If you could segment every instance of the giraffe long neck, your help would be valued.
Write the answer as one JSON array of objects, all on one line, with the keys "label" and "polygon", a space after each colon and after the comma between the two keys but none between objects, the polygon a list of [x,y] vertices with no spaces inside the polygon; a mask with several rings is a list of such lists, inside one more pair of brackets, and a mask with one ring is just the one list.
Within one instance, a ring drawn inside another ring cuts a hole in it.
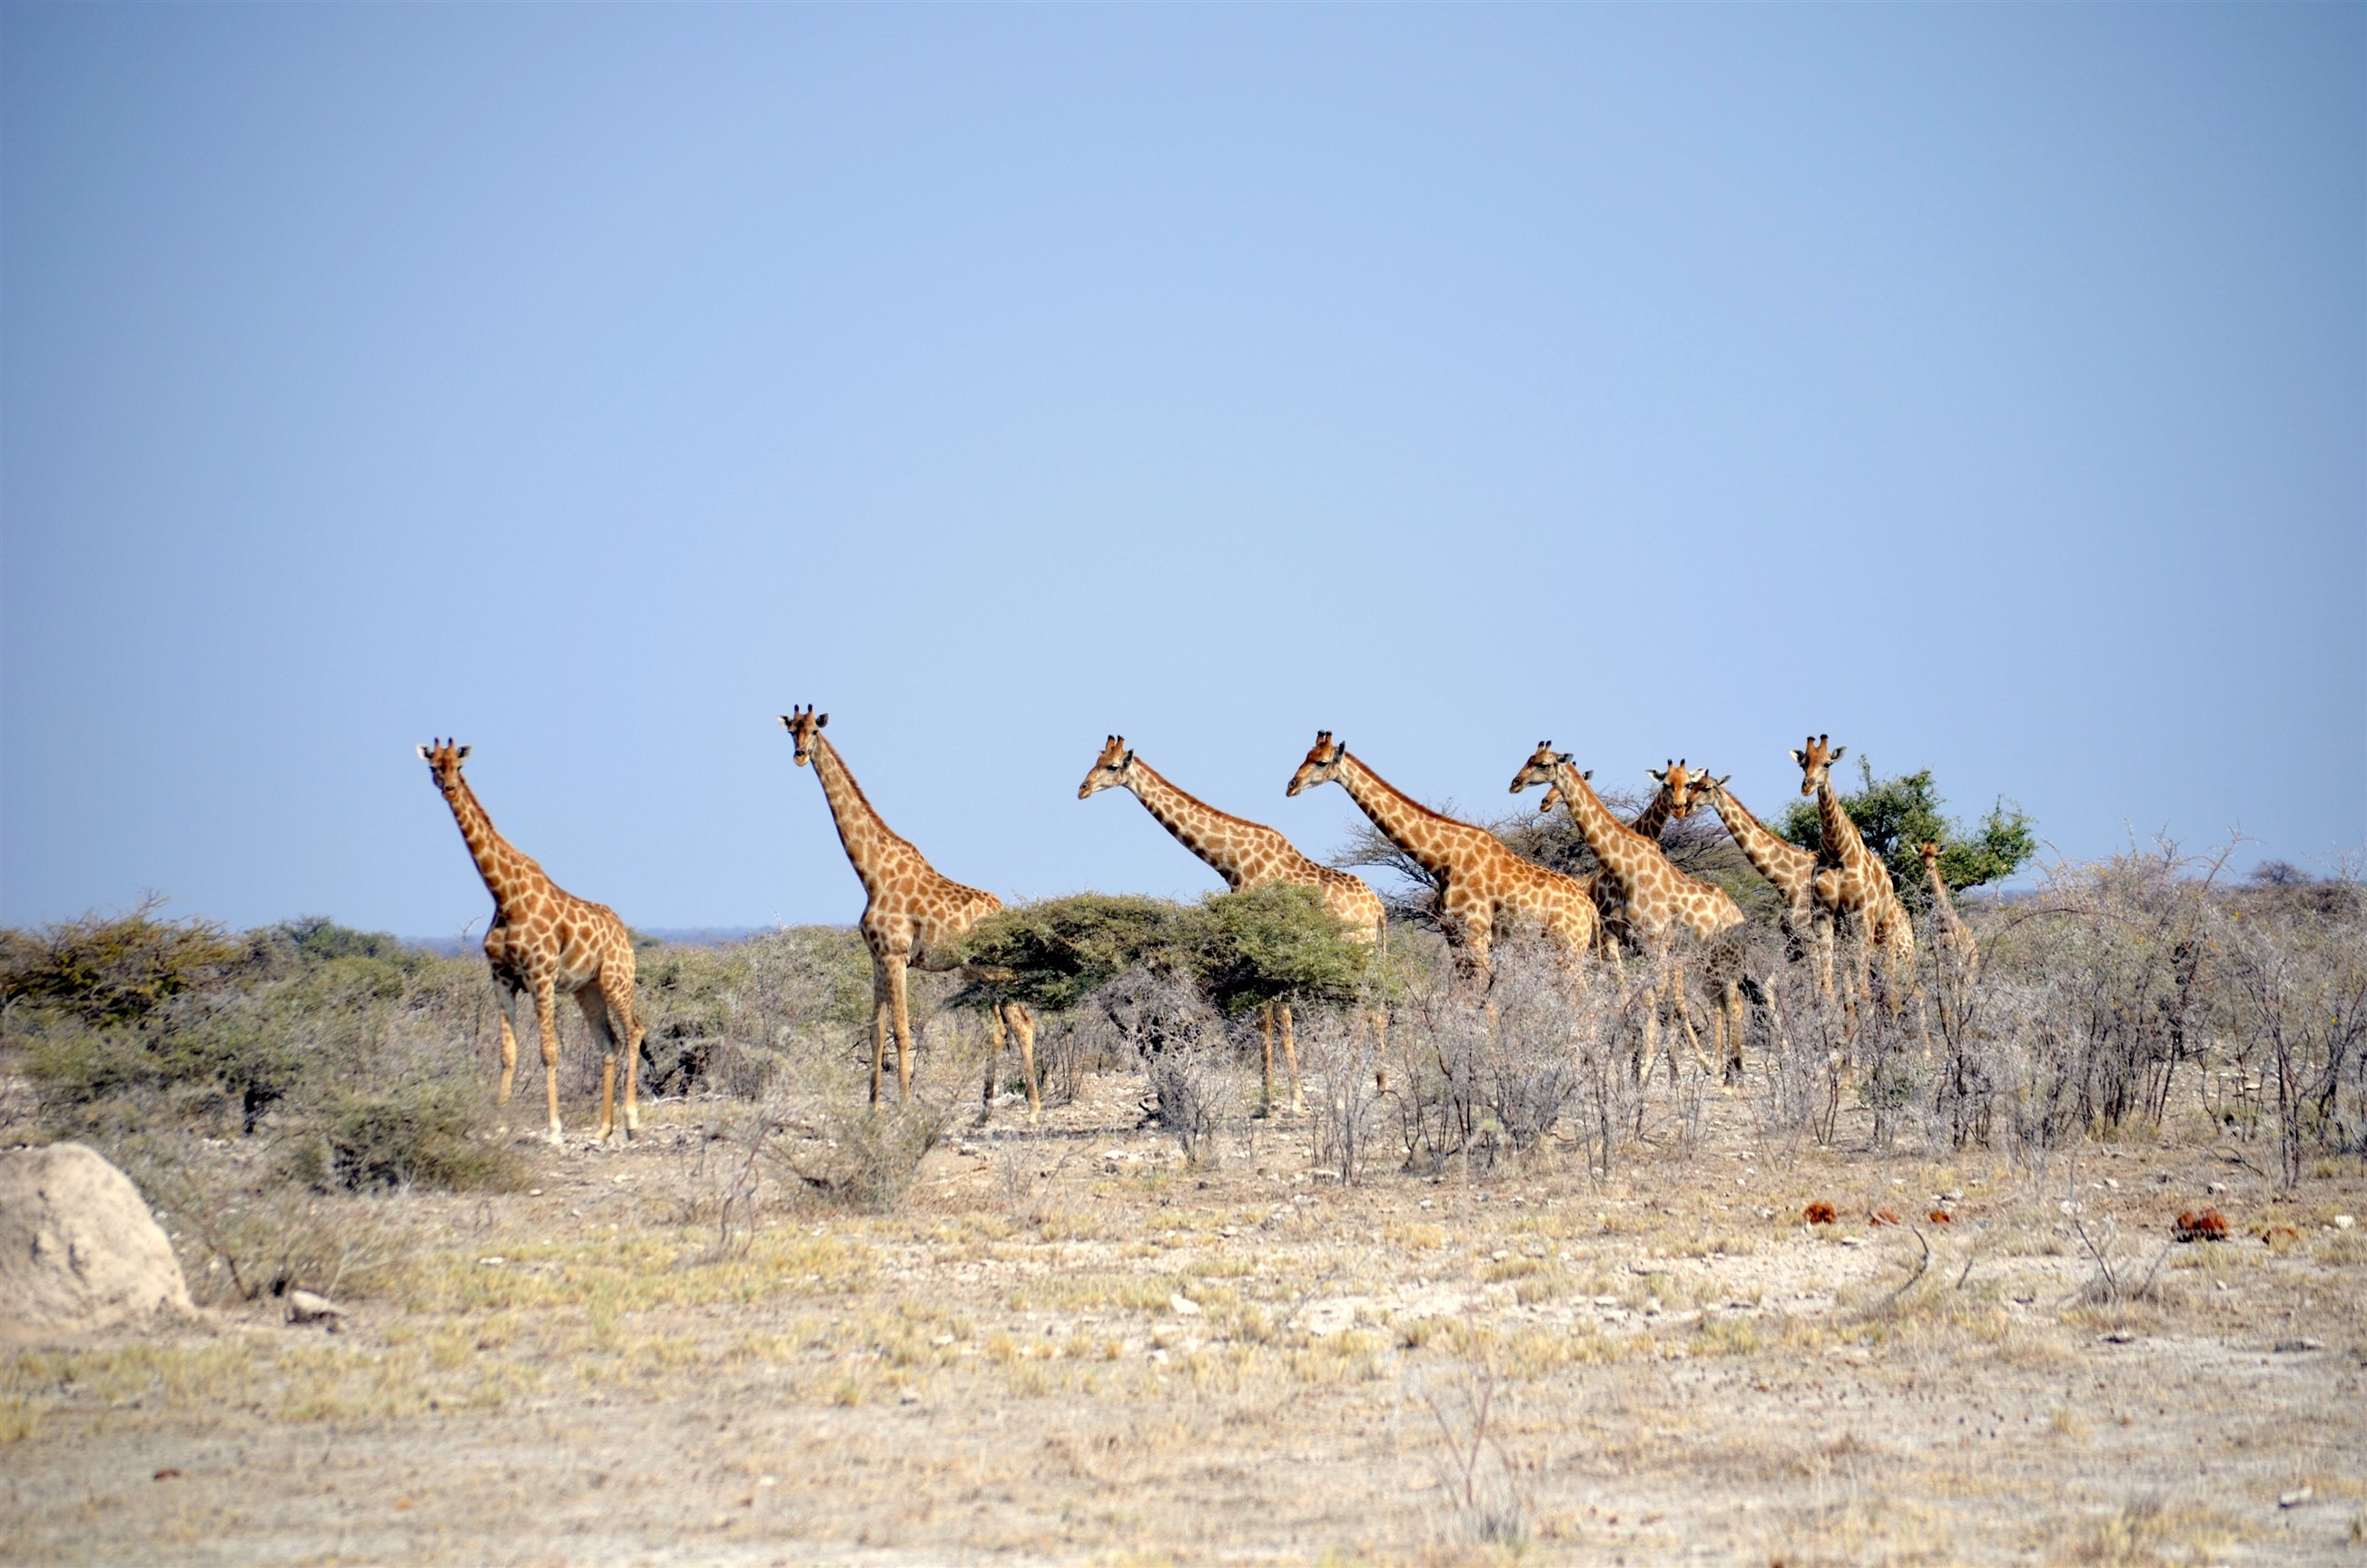
[{"label": "giraffe long neck", "polygon": [[1445,876],[1452,868],[1453,861],[1440,851],[1439,835],[1427,831],[1432,824],[1448,821],[1414,802],[1343,749],[1338,778],[1357,805],[1382,833],[1409,853],[1433,878]]},{"label": "giraffe long neck", "polygon": [[1230,888],[1238,892],[1246,880],[1247,868],[1233,848],[1234,830],[1243,825],[1240,821],[1215,810],[1163,778],[1138,758],[1128,772],[1126,787],[1133,791],[1147,810],[1184,846],[1217,871]]},{"label": "giraffe long neck", "polygon": [[464,777],[447,799],[469,850],[496,905],[496,917],[515,900],[549,881],[537,862],[518,850],[498,833]]},{"label": "giraffe long neck", "polygon": [[1648,839],[1658,840],[1664,831],[1673,807],[1673,795],[1666,782],[1660,784],[1652,799],[1629,825],[1632,831]]},{"label": "giraffe long neck", "polygon": [[1954,907],[1949,891],[1935,860],[1927,860],[1925,864],[1930,903],[1934,920],[1941,928],[1951,931],[1961,929],[1962,923]]},{"label": "giraffe long neck", "polygon": [[877,893],[883,858],[891,846],[905,846],[870,805],[850,771],[825,738],[814,736],[812,763],[822,787],[844,850],[867,893]]},{"label": "giraffe long neck", "polygon": [[1813,866],[1814,857],[1767,830],[1738,801],[1722,789],[1712,791],[1712,802],[1734,840],[1756,871],[1778,886],[1785,886],[1803,861]]},{"label": "giraffe long neck", "polygon": [[1824,851],[1819,859],[1826,863],[1841,866],[1852,866],[1868,856],[1861,836],[1840,802],[1832,786],[1829,771],[1819,778],[1818,795],[1821,836]]},{"label": "giraffe long neck", "polygon": [[1603,875],[1624,898],[1631,892],[1652,846],[1638,831],[1618,822],[1601,801],[1579,769],[1565,761],[1555,765],[1554,778],[1581,834],[1601,864]]}]

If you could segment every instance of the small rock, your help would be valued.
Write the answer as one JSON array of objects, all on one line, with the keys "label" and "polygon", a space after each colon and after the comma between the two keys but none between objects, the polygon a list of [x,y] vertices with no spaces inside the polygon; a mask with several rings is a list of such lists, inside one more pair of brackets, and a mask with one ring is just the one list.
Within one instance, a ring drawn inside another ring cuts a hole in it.
[{"label": "small rock", "polygon": [[2322,1350],[2324,1346],[2321,1341],[2308,1336],[2277,1341],[2272,1347],[2273,1353],[2282,1354],[2305,1353]]},{"label": "small rock", "polygon": [[2356,1221],[2354,1216],[2346,1213],[2337,1215],[2334,1220],[2334,1224],[2337,1229],[2345,1230],[2352,1229]]},{"label": "small rock", "polygon": [[1180,1293],[1173,1293],[1168,1302],[1171,1312],[1176,1315],[1188,1317],[1201,1315],[1203,1310],[1199,1304]]},{"label": "small rock", "polygon": [[950,1333],[943,1333],[934,1337],[933,1342],[935,1346],[942,1347],[949,1346],[956,1343],[956,1336]]},{"label": "small rock", "polygon": [[2314,1488],[2305,1486],[2282,1494],[2279,1498],[2279,1507],[2288,1509],[2305,1505],[2314,1500]]},{"label": "small rock", "polygon": [[527,1195],[530,1197],[538,1197],[544,1195],[544,1189],[540,1187],[534,1187],[529,1189]]},{"label": "small rock", "polygon": [[1840,1239],[1840,1244],[1850,1247],[1856,1247],[1861,1245],[1861,1239],[1855,1236],[1845,1236]]},{"label": "small rock", "polygon": [[499,1255],[493,1255],[481,1257],[478,1261],[481,1267],[502,1267],[508,1261],[505,1256]]},{"label": "small rock", "polygon": [[2117,1345],[2132,1343],[2136,1336],[2125,1329],[2115,1329],[2100,1335],[2101,1342]]},{"label": "small rock", "polygon": [[312,1292],[300,1289],[289,1291],[286,1297],[286,1321],[291,1324],[307,1324],[324,1320],[333,1321],[342,1315],[342,1309],[325,1298]]},{"label": "small rock", "polygon": [[917,1391],[908,1388],[900,1392],[899,1403],[904,1405],[913,1405],[920,1403],[922,1396]]}]

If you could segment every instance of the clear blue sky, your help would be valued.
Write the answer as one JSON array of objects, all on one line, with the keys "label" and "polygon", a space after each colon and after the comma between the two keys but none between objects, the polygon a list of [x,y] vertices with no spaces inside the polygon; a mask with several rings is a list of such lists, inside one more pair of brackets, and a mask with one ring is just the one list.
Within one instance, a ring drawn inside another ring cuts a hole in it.
[{"label": "clear blue sky", "polygon": [[1073,797],[1104,733],[1120,730],[1176,782],[1328,853],[1353,820],[1344,794],[1282,795],[1319,726],[1411,792],[1491,815],[1540,737],[1620,783],[1674,755],[1716,767],[1763,813],[1797,788],[1785,748],[1821,730],[1888,771],[1931,766],[1957,811],[2018,798],[2060,853],[2098,857],[2157,830],[2324,867],[2367,841],[2367,7],[2320,6],[1081,8],[9,6],[0,15],[0,918],[35,922],[163,891],[177,910],[247,925],[310,911],[419,936],[453,932],[489,905],[414,744],[456,733],[496,824],[566,886],[649,926],[852,920],[861,893],[774,714],[813,700],[875,803],[948,875],[1011,895],[1216,885],[1127,796]]}]

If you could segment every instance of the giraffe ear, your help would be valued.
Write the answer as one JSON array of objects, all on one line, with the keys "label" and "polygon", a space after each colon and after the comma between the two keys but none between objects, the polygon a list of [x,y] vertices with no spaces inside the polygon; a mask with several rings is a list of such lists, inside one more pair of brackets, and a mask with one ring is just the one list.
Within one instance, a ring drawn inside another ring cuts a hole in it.
[{"label": "giraffe ear", "polygon": [[1838,761],[1846,754],[1846,746],[1833,747],[1829,756],[1829,761]]},{"label": "giraffe ear", "polygon": [[[1593,770],[1590,769],[1582,772],[1580,776],[1583,778],[1591,781]],[[1565,756],[1561,760],[1568,760]]]},{"label": "giraffe ear", "polygon": [[456,760],[465,760],[470,754],[470,746],[464,744],[458,747],[456,754]]},{"label": "giraffe ear", "polygon": [[418,756],[423,759],[432,760],[432,755],[429,747],[425,744],[420,744],[415,747]]},{"label": "giraffe ear", "polygon": [[1647,767],[1648,776],[1663,784],[1667,783],[1667,775],[1665,770],[1659,770]]},{"label": "giraffe ear", "polygon": [[815,722],[815,726],[818,730],[826,727],[829,722],[829,714],[825,712],[820,715]]},{"label": "giraffe ear", "polygon": [[1795,764],[1805,769],[1807,765],[1806,759],[1801,751],[1795,748],[1788,753]]}]

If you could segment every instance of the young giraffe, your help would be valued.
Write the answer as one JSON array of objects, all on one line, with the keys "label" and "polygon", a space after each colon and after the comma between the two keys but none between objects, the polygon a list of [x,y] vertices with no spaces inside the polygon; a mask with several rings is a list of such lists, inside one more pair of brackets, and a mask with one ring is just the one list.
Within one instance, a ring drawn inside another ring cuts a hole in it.
[{"label": "young giraffe", "polygon": [[499,1017],[502,1069],[498,1102],[508,1103],[517,1058],[515,1017],[521,996],[531,994],[545,1070],[549,1140],[555,1147],[563,1143],[556,1080],[558,1051],[555,997],[563,990],[577,1001],[594,1040],[603,1051],[601,1141],[615,1129],[615,1079],[620,1045],[625,1056],[624,1131],[629,1141],[638,1131],[637,1079],[642,1032],[634,1006],[635,960],[627,926],[610,907],[583,900],[558,887],[534,860],[514,847],[497,832],[461,772],[470,747],[442,740],[417,748],[453,813],[496,909],[482,947],[502,997]]},{"label": "young giraffe", "polygon": [[1818,862],[1815,853],[1796,846],[1766,829],[1726,787],[1730,778],[1704,775],[1697,787],[1725,824],[1731,837],[1756,870],[1775,889],[1782,901],[1779,922],[1791,959],[1814,958],[1818,987],[1828,996],[1832,991],[1831,915],[1816,898],[1814,884]]},{"label": "young giraffe", "polygon": [[1323,731],[1293,777],[1285,792],[1292,797],[1324,782],[1339,782],[1378,829],[1415,859],[1439,888],[1441,926],[1464,977],[1486,980],[1491,972],[1489,952],[1497,925],[1518,915],[1538,920],[1573,960],[1597,944],[1600,921],[1591,896],[1581,881],[1515,857],[1491,832],[1423,808],[1383,779]]},{"label": "young giraffe", "polygon": [[1980,965],[1980,953],[1976,938],[1955,909],[1948,887],[1937,866],[1942,846],[1934,841],[1919,843],[1919,854],[1924,865],[1934,949],[1950,960],[1960,980],[1968,983],[1977,976]]},{"label": "young giraffe", "polygon": [[[1362,879],[1310,860],[1276,830],[1218,811],[1172,784],[1127,748],[1124,737],[1112,734],[1078,790],[1080,801],[1112,786],[1127,789],[1180,843],[1218,872],[1232,892],[1279,881],[1316,888],[1333,915],[1360,940],[1378,944],[1384,931],[1385,911],[1381,900]],[[1278,1021],[1291,1088],[1291,1114],[1302,1114],[1304,1106],[1290,1006],[1285,1001],[1261,1009],[1264,1097],[1271,1104],[1274,1025]]]},{"label": "young giraffe", "polygon": [[[867,895],[859,928],[873,959],[875,1001],[870,1101],[879,1101],[888,1037],[894,1033],[900,1097],[909,1103],[912,1092],[912,1039],[907,986],[908,970],[942,971],[958,967],[947,950],[951,939],[1003,905],[994,894],[957,883],[934,870],[914,846],[887,827],[821,731],[830,717],[808,707],[779,718],[794,743],[795,766],[813,765],[846,853]],[[989,1083],[1007,1029],[1019,1045],[1031,1117],[1041,1114],[1034,1059],[1035,1016],[1023,1003],[1002,1002],[990,1013],[993,1050],[989,1064]]]},{"label": "young giraffe", "polygon": [[1882,953],[1890,1006],[1894,1013],[1905,1006],[1904,987],[1911,983],[1915,953],[1912,929],[1886,865],[1868,849],[1840,801],[1829,778],[1830,765],[1845,755],[1845,747],[1829,747],[1828,736],[1817,735],[1791,754],[1803,771],[1801,793],[1818,798],[1821,837],[1814,891],[1818,903],[1832,914],[1836,933],[1854,936],[1851,1005],[1872,990],[1868,970],[1871,953]]},{"label": "young giraffe", "polygon": [[[1512,793],[1544,783],[1557,786],[1601,867],[1602,893],[1617,910],[1605,923],[1611,936],[1622,943],[1664,959],[1673,926],[1682,921],[1704,942],[1713,944],[1742,924],[1741,911],[1720,888],[1678,870],[1657,844],[1615,820],[1566,754],[1555,753],[1549,742],[1541,744],[1510,785]],[[1739,1077],[1743,1014],[1738,974],[1722,945],[1711,979],[1720,994],[1714,1031],[1723,1072],[1729,1082]],[[1684,1017],[1682,971],[1670,970],[1665,993],[1675,1000],[1687,1034],[1693,1036],[1690,1019]],[[1648,1071],[1654,1045],[1649,1031],[1657,1028],[1658,998],[1654,999],[1645,1050]]]}]

